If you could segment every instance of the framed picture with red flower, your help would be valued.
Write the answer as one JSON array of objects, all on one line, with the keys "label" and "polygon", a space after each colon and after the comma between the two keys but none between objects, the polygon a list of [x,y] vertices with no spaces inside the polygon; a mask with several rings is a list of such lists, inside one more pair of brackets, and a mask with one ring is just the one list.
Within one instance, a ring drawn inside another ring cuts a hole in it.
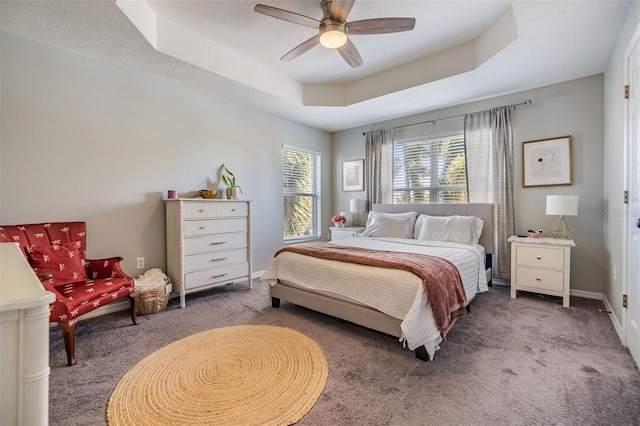
[{"label": "framed picture with red flower", "polygon": [[562,185],[572,185],[572,136],[563,136],[554,138],[522,142],[523,176],[523,187]]}]

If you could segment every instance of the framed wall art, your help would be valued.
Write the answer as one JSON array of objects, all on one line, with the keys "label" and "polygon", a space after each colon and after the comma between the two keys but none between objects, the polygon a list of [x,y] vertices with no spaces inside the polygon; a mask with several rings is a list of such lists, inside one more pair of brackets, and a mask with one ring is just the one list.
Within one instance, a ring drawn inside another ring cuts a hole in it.
[{"label": "framed wall art", "polygon": [[572,185],[572,152],[571,150],[572,136],[563,136],[555,138],[522,142],[523,176],[523,187],[545,186],[558,185]]},{"label": "framed wall art", "polygon": [[357,160],[343,161],[342,172],[342,189],[344,192],[353,191],[364,191],[364,159]]}]

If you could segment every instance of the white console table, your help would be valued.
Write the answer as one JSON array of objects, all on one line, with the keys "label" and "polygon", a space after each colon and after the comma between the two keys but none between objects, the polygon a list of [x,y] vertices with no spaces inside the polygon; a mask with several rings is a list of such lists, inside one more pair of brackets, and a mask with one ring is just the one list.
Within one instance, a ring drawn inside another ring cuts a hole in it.
[{"label": "white console table", "polygon": [[45,290],[16,243],[0,243],[0,348],[0,425],[47,425],[49,410],[49,305],[55,298],[54,294]]}]

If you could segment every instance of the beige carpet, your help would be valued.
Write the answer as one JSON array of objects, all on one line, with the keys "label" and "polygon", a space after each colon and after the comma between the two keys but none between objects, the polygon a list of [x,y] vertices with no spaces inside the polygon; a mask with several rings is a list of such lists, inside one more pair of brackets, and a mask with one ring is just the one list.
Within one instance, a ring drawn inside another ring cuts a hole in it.
[{"label": "beige carpet", "polygon": [[143,359],[120,380],[109,401],[107,415],[108,425],[288,425],[297,422],[311,409],[324,389],[328,374],[328,366],[324,354],[317,343],[303,334],[288,328],[264,325],[240,325],[201,332],[179,340],[160,349]]}]

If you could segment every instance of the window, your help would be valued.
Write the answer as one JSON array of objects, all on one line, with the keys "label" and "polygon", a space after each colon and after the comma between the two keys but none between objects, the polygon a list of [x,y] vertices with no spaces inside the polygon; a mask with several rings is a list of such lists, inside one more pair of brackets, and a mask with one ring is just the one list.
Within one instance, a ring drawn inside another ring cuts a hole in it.
[{"label": "window", "polygon": [[321,190],[321,155],[317,153],[287,146],[283,146],[283,182],[284,204],[284,242],[293,242],[298,240],[319,238],[321,230],[320,220]]},{"label": "window", "polygon": [[468,193],[464,137],[461,133],[442,137],[437,137],[426,139],[411,139],[394,142],[393,179],[393,203],[431,203],[464,202],[468,201]]}]

